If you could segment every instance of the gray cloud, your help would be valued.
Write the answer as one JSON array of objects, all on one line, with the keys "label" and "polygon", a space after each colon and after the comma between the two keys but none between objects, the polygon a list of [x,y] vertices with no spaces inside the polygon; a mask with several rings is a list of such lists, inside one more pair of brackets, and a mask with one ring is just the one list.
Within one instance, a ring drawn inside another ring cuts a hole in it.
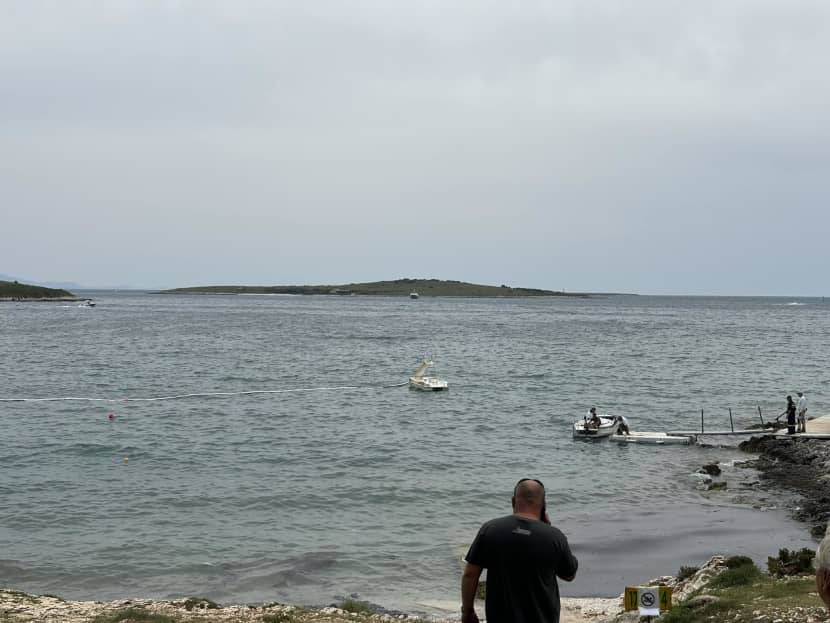
[{"label": "gray cloud", "polygon": [[418,275],[576,290],[633,290],[645,292],[822,294],[827,216],[828,88],[823,65],[830,51],[830,8],[821,2],[637,2],[413,3],[385,2],[289,3],[13,3],[0,8],[0,218],[22,234],[0,249],[0,268],[46,280],[162,286],[212,282],[272,283],[333,282]]}]

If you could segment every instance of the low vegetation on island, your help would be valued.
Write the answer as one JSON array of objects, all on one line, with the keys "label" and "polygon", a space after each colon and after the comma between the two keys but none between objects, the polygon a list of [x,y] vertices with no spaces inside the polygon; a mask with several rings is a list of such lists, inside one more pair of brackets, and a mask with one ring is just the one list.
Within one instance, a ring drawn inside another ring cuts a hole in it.
[{"label": "low vegetation on island", "polygon": [[17,281],[0,281],[0,300],[4,301],[43,300],[75,300],[76,297],[71,293],[63,289],[51,288],[20,283]]},{"label": "low vegetation on island", "polygon": [[283,294],[306,295],[359,295],[408,296],[414,293],[421,297],[544,297],[567,296],[586,297],[586,294],[518,287],[483,285],[450,280],[404,278],[396,280],[334,285],[310,285],[252,286],[229,285],[223,286],[206,286],[179,288],[161,291],[164,294],[217,294],[221,295],[240,294]]}]

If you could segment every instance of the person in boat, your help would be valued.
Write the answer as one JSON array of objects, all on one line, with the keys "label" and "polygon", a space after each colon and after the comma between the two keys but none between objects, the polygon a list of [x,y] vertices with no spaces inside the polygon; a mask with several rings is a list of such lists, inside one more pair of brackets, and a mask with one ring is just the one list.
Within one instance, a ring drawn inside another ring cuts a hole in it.
[{"label": "person in boat", "polygon": [[599,416],[596,412],[596,407],[591,407],[585,419],[585,427],[587,428],[598,429],[601,424],[601,420]]},{"label": "person in boat", "polygon": [[629,422],[626,417],[621,415],[616,415],[615,420],[619,423],[618,430],[619,434],[627,435],[631,434]]}]

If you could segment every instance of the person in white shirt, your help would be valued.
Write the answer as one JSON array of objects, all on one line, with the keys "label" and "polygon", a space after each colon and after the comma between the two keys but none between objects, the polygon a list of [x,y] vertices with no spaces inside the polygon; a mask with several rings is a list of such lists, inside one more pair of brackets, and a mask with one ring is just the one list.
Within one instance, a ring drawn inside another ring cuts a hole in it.
[{"label": "person in white shirt", "polygon": [[797,432],[804,433],[806,432],[806,422],[807,400],[805,395],[801,392],[797,392],[799,397],[796,405],[797,423]]}]

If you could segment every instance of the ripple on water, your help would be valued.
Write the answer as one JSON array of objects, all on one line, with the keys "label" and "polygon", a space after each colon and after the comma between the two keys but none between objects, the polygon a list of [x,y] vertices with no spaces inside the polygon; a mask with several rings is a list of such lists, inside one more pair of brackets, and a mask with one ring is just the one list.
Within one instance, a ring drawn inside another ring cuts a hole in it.
[{"label": "ripple on water", "polygon": [[[637,568],[650,576],[670,572],[704,554],[701,539],[713,550],[739,546],[759,554],[769,540],[753,527],[736,536],[736,526],[758,524],[778,535],[774,547],[797,543],[800,528],[778,517],[722,508],[696,493],[686,475],[723,449],[626,447],[572,443],[569,424],[592,403],[628,415],[639,430],[697,427],[702,408],[713,423],[727,422],[730,405],[738,422],[755,422],[759,403],[765,413],[781,413],[781,379],[796,379],[806,387],[820,387],[830,360],[830,319],[819,305],[786,308],[768,300],[625,297],[585,300],[437,300],[415,307],[394,299],[350,297],[224,297],[217,300],[108,294],[98,297],[107,314],[68,314],[56,308],[15,306],[0,323],[0,373],[9,396],[147,397],[191,393],[353,385],[386,385],[404,381],[424,352],[432,353],[452,390],[439,394],[414,393],[405,387],[126,403],[4,403],[0,411],[0,496],[0,538],[4,547],[0,584],[82,598],[200,594],[223,600],[322,603],[353,592],[387,606],[413,609],[418,600],[456,595],[461,556],[483,520],[509,512],[512,488],[519,477],[540,477],[548,487],[548,508],[583,560],[579,579],[564,590],[586,595],[602,584],[618,595],[621,576],[629,580],[633,543],[658,553],[637,558]],[[823,410],[822,396],[811,396],[811,409]]]}]

